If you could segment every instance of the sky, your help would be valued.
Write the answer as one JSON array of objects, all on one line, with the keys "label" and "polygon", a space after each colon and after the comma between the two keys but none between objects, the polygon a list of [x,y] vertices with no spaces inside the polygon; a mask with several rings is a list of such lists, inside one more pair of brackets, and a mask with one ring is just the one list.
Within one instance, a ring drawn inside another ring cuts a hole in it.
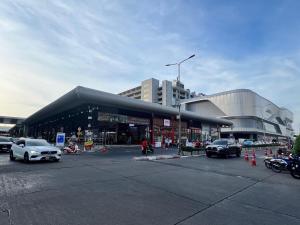
[{"label": "sky", "polygon": [[78,85],[113,93],[118,93],[124,90],[140,85],[141,81],[152,77],[162,80],[172,80],[177,78],[177,67],[166,67],[165,64],[177,62],[193,54],[197,55],[181,66],[181,79],[187,88],[207,94],[240,88],[250,89],[270,100],[279,106],[289,108],[294,114],[294,129],[300,131],[300,1],[294,0],[159,0],[150,1],[146,0],[48,0],[0,0],[0,115],[26,117],[55,100]]}]

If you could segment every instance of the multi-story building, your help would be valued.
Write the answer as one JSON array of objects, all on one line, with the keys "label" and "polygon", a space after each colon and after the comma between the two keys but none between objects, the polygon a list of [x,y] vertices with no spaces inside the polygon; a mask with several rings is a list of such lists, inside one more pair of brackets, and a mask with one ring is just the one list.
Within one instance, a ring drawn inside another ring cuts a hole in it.
[{"label": "multi-story building", "polygon": [[229,91],[203,96],[199,96],[192,99],[186,99],[181,102],[183,110],[191,111],[200,115],[207,115],[227,119],[233,122],[233,126],[229,128],[225,127],[221,128],[221,137],[228,137],[232,136],[236,138],[250,139],[270,141],[274,139],[289,138],[293,137],[293,131],[292,127],[293,119],[293,113],[287,109],[278,106],[265,98],[250,90],[246,89],[239,89],[235,90]]},{"label": "multi-story building", "polygon": [[166,106],[174,106],[178,105],[179,101],[183,99],[189,99],[195,97],[196,93],[184,88],[184,84],[176,80],[171,81],[165,80],[162,81],[161,86],[159,80],[152,78],[146,80],[142,81],[141,86],[130,89],[123,92],[119,93],[119,95],[133,98],[138,99],[149,102],[156,103]]}]

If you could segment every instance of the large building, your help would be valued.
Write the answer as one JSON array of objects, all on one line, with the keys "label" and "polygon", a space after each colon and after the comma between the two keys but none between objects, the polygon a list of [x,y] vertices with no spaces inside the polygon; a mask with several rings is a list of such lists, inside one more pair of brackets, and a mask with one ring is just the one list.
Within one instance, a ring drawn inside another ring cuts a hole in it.
[{"label": "large building", "polygon": [[[104,139],[110,144],[135,144],[140,143],[141,139],[145,137],[149,138],[153,142],[163,142],[165,137],[170,137],[175,144],[178,138],[178,119],[177,121],[178,110],[174,108],[108,93],[79,86],[27,118],[24,122],[25,126],[24,135],[34,137],[44,138],[52,142],[55,140],[56,132],[64,132],[68,138],[75,135],[81,137],[90,136],[94,139],[100,142]],[[182,136],[190,140],[195,139],[203,139],[202,130],[208,127],[211,136],[215,138],[219,137],[219,131],[221,126],[231,126],[233,123],[225,119],[221,119],[209,116],[182,111]]]},{"label": "large building", "polygon": [[123,92],[119,93],[119,95],[133,98],[138,99],[149,102],[156,103],[166,106],[174,106],[178,105],[179,101],[183,99],[189,99],[195,97],[196,93],[184,88],[184,84],[176,80],[171,81],[165,80],[162,81],[161,86],[159,80],[152,78],[142,81],[141,85]]},{"label": "large building", "polygon": [[250,90],[246,89],[238,89],[236,90],[228,91],[210,95],[196,97],[192,99],[183,100],[182,105],[183,109],[193,112],[199,115],[208,115],[229,120],[233,122],[233,126],[229,128],[221,128],[221,137],[233,137],[237,138],[260,140],[270,141],[274,139],[284,139],[291,138],[293,135],[292,122],[293,124],[293,113],[287,109],[278,106],[265,98]]}]

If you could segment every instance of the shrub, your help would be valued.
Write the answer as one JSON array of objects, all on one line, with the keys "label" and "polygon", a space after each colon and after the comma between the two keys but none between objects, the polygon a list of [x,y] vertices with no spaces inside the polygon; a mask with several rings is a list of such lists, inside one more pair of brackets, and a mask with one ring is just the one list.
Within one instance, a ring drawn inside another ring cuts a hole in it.
[{"label": "shrub", "polygon": [[300,155],[300,135],[298,135],[295,141],[293,148],[293,154],[298,155]]}]

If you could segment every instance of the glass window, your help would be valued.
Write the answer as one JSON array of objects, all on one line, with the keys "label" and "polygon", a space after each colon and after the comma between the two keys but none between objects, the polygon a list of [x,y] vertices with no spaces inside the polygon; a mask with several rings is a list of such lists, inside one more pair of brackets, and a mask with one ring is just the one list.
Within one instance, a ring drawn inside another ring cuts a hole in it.
[{"label": "glass window", "polygon": [[10,142],[10,139],[6,137],[0,137],[0,142]]},{"label": "glass window", "polygon": [[26,143],[27,146],[50,146],[50,144],[45,140],[27,140]]},{"label": "glass window", "polygon": [[218,145],[227,145],[228,143],[228,141],[224,140],[216,140],[211,144]]}]

